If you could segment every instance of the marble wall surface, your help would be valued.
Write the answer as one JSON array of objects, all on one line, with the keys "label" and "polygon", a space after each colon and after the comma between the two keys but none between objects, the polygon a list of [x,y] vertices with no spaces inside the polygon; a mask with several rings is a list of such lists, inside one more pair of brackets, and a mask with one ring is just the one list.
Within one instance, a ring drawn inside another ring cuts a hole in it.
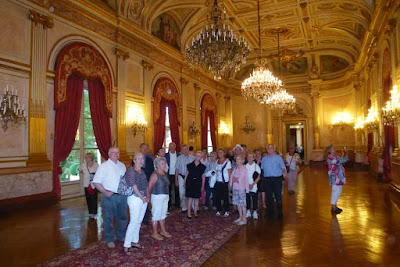
[{"label": "marble wall surface", "polygon": [[44,193],[51,192],[53,188],[52,177],[52,171],[47,171],[45,172],[37,172],[23,173],[4,175],[0,176],[0,200],[8,199],[13,198]]}]

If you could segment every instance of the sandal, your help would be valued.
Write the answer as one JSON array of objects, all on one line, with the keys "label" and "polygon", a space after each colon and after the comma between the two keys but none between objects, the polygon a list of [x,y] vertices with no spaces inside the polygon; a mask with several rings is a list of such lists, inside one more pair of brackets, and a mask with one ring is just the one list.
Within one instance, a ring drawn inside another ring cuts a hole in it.
[{"label": "sandal", "polygon": [[161,232],[160,234],[165,237],[167,238],[171,238],[172,236],[170,233],[166,232]]},{"label": "sandal", "polygon": [[124,251],[125,255],[132,255],[132,252],[130,248],[128,248],[124,247]]},{"label": "sandal", "polygon": [[139,243],[132,243],[131,247],[135,249],[144,249],[144,246]]}]

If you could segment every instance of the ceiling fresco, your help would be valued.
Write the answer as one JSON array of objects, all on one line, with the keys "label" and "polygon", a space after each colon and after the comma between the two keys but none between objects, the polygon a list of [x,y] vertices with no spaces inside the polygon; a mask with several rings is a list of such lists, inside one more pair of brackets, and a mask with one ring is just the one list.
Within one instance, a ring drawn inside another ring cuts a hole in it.
[{"label": "ceiling fresco", "polygon": [[[357,61],[365,33],[369,27],[374,9],[374,0],[260,0],[260,9],[261,37],[263,55],[267,60],[270,55],[277,53],[277,37],[269,33],[271,29],[285,28],[289,31],[280,37],[280,48],[296,52],[300,50],[304,53],[302,57],[282,64],[286,76],[303,76],[307,78],[312,68],[317,69],[322,73],[329,73],[329,79],[333,79],[343,75],[343,69],[350,68]],[[100,2],[115,10],[120,10],[121,16],[132,20],[141,27],[177,49],[184,54],[184,48],[200,30],[205,25],[209,7],[213,5],[214,0],[86,0],[93,2]],[[221,0],[217,2],[225,7],[227,16],[237,34],[241,34],[250,44],[253,51],[243,68],[255,63],[259,53],[253,48],[258,47],[257,1],[233,0]],[[248,69],[244,69],[230,75],[234,78],[241,80]],[[273,60],[269,60],[268,64],[273,66],[277,64]],[[339,76],[334,76],[336,71]]]}]

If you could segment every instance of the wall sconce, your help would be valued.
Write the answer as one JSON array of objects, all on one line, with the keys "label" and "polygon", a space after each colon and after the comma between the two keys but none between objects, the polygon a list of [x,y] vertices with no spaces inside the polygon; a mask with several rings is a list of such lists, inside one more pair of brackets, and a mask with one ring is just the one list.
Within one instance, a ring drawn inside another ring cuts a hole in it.
[{"label": "wall sconce", "polygon": [[364,127],[367,132],[372,132],[377,130],[378,129],[377,112],[372,105],[371,107],[368,111],[368,114],[364,122]]},{"label": "wall sconce", "polygon": [[192,135],[196,135],[200,133],[200,131],[197,127],[194,121],[193,120],[189,127],[189,134]]},{"label": "wall sconce", "polygon": [[338,114],[337,114],[335,118],[332,120],[332,124],[333,126],[337,126],[341,128],[342,131],[345,126],[348,126],[353,123],[353,117],[349,114],[346,112],[342,112]]},{"label": "wall sconce", "polygon": [[396,126],[396,125],[400,118],[400,95],[397,89],[397,86],[394,86],[392,90],[390,92],[391,94],[390,101],[387,101],[386,106],[387,107],[382,108],[382,113],[384,125],[387,125]]},{"label": "wall sconce", "polygon": [[255,131],[255,127],[248,121],[248,116],[245,117],[245,122],[243,124],[241,129],[243,129],[241,130],[248,134],[249,133],[253,131]]},{"label": "wall sconce", "polygon": [[145,132],[147,129],[147,123],[144,118],[143,109],[136,105],[133,105],[128,108],[127,116],[127,120],[131,122],[131,128],[134,138],[138,132]]},{"label": "wall sconce", "polygon": [[220,124],[220,128],[219,133],[222,137],[226,137],[230,135],[230,133],[229,129],[227,125],[224,121],[221,121]]}]

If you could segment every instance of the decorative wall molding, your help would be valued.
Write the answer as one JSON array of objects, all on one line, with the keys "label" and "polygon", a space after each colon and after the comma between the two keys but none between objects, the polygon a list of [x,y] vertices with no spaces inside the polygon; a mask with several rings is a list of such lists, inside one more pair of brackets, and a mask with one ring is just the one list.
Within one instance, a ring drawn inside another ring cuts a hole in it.
[{"label": "decorative wall molding", "polygon": [[154,68],[154,64],[153,64],[149,62],[150,61],[142,60],[142,65],[145,70],[148,71],[152,70]]}]

